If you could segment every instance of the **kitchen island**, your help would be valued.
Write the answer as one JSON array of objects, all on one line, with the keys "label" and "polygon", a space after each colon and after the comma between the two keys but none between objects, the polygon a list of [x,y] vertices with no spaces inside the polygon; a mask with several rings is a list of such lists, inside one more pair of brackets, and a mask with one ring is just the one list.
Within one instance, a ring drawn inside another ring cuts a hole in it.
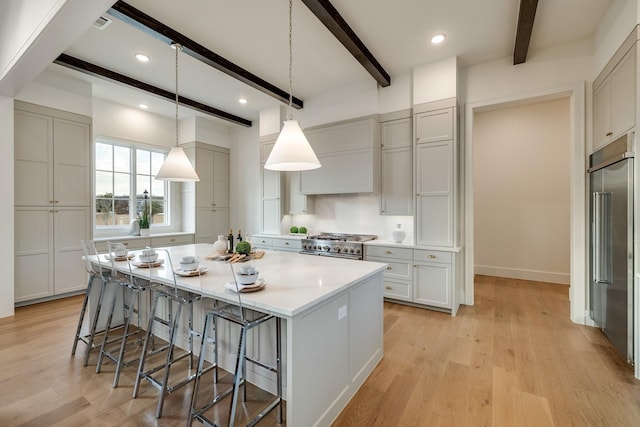
[{"label": "kitchen island", "polygon": [[[286,423],[290,426],[330,425],[382,358],[383,352],[382,273],[387,264],[275,251],[267,251],[262,259],[248,261],[268,284],[262,291],[241,294],[243,307],[272,314],[283,319],[283,335],[284,397],[286,401]],[[226,288],[225,283],[232,282],[231,268],[227,262],[205,260],[213,251],[213,245],[207,244],[166,247],[175,268],[182,256],[195,255],[208,270],[200,277],[178,277],[177,287],[217,300],[238,304],[238,294]],[[273,324],[261,325],[259,334],[249,341],[248,353],[264,358],[273,358]],[[226,324],[221,331],[220,365],[227,370],[233,369],[237,333]],[[161,266],[149,269],[132,267],[132,272],[136,277],[173,285],[173,275],[169,261]],[[264,389],[275,392],[275,379],[270,372],[258,367],[247,373],[247,379]],[[194,321],[196,328],[201,327],[203,318],[200,306],[196,306]],[[127,262],[118,262],[116,268],[128,271]],[[105,256],[100,256],[101,264],[108,266]],[[159,250],[160,258],[166,258],[167,254]],[[186,338],[178,344],[186,345]]]}]

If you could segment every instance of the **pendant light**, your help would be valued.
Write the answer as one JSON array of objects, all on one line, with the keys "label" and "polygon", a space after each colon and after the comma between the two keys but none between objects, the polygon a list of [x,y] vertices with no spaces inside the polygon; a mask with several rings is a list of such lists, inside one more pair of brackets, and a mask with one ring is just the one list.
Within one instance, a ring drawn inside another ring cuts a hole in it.
[{"label": "pendant light", "polygon": [[175,119],[176,141],[176,146],[171,148],[169,153],[157,174],[155,179],[160,180],[182,182],[195,181],[199,181],[199,178],[183,149],[179,146],[178,131],[179,122],[178,117],[179,98],[178,95],[178,54],[182,47],[179,43],[172,43],[171,47],[175,50],[175,105]]},{"label": "pendant light", "polygon": [[287,119],[264,166],[265,169],[279,171],[299,171],[316,169],[322,166],[301,129],[298,121],[293,119],[292,110],[292,65],[293,61],[292,46],[292,0],[289,0],[289,102],[287,112]]}]

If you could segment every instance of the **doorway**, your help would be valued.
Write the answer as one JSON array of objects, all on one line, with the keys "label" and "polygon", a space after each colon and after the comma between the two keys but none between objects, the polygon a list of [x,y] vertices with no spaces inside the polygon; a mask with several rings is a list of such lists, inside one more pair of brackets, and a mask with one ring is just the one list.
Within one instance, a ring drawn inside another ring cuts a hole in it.
[{"label": "doorway", "polygon": [[465,110],[465,232],[465,304],[473,304],[475,256],[474,224],[475,220],[474,205],[474,171],[473,167],[474,139],[474,118],[477,112],[568,98],[569,108],[569,132],[570,146],[569,163],[570,211],[569,250],[570,254],[569,293],[571,309],[571,318],[575,323],[588,324],[586,300],[586,270],[587,266],[586,249],[586,182],[585,161],[586,157],[585,140],[585,91],[584,82],[571,84],[505,98],[476,102],[467,104]]}]

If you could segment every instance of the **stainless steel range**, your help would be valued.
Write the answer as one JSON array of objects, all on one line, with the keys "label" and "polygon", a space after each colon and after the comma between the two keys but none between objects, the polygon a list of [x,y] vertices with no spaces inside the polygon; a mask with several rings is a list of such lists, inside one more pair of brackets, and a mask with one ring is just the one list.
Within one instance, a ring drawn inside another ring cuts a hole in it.
[{"label": "stainless steel range", "polygon": [[362,260],[364,251],[363,246],[363,242],[375,239],[375,235],[346,234],[336,233],[320,233],[322,234],[311,236],[302,240],[302,251],[299,253],[314,255],[328,256]]}]

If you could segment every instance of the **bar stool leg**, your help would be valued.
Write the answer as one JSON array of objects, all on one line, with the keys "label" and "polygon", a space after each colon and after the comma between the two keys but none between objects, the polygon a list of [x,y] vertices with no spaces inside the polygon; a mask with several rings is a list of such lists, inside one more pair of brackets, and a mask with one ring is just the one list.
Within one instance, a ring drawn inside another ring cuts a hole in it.
[{"label": "bar stool leg", "polygon": [[277,421],[279,424],[282,423],[283,417],[282,392],[282,374],[281,351],[282,344],[281,339],[281,318],[277,317],[275,318],[276,326],[276,363],[277,375],[276,373],[278,399],[280,399],[278,411],[278,416]]},{"label": "bar stool leg", "polygon": [[235,371],[234,376],[234,381],[232,397],[232,402],[229,417],[229,426],[233,427],[235,420],[235,416],[239,391],[241,380],[241,374],[244,369],[245,360],[244,358],[246,347],[247,332],[246,328],[242,327],[240,335],[240,341],[237,354]]},{"label": "bar stool leg", "polygon": [[133,391],[132,397],[136,398],[138,393],[141,379],[141,375],[144,371],[144,366],[147,354],[149,344],[153,337],[153,330],[154,320],[160,295],[157,291],[154,296],[151,313],[149,317],[147,331],[142,350],[141,354],[136,378]]},{"label": "bar stool leg", "polygon": [[116,364],[116,371],[114,377],[113,388],[117,387],[118,385],[121,369],[124,363],[124,356],[127,338],[129,333],[129,329],[134,310],[135,305],[136,301],[139,301],[139,291],[135,290],[132,290],[132,299],[129,304],[127,318],[125,319],[125,323],[123,331],[123,336]]},{"label": "bar stool leg", "polygon": [[78,342],[79,342],[83,323],[87,305],[88,305],[88,301],[92,286],[95,276],[93,274],[89,276],[87,287],[85,294],[77,327],[71,354],[72,356],[75,355]]},{"label": "bar stool leg", "polygon": [[[116,303],[117,297],[117,289],[114,293],[111,304],[109,312],[107,319],[103,340],[101,347],[96,367],[96,373],[100,373],[104,352],[105,354],[105,347],[107,343],[108,339]],[[88,360],[88,354],[87,357]]]},{"label": "bar stool leg", "polygon": [[200,354],[198,358],[198,363],[192,394],[191,403],[191,407],[188,420],[187,421],[187,427],[191,427],[193,423],[193,419],[197,410],[197,397],[204,364],[206,345],[208,337],[209,329],[212,318],[212,316],[209,312],[205,317],[205,319],[201,341]]},{"label": "bar stool leg", "polygon": [[177,331],[181,314],[182,304],[178,304],[175,317],[172,320],[170,336],[170,343],[167,352],[167,356],[164,375],[161,385],[162,390],[159,399],[156,414],[156,418],[160,418],[165,398],[167,394],[167,386],[169,378],[170,370],[172,363],[175,344],[177,336]]}]

